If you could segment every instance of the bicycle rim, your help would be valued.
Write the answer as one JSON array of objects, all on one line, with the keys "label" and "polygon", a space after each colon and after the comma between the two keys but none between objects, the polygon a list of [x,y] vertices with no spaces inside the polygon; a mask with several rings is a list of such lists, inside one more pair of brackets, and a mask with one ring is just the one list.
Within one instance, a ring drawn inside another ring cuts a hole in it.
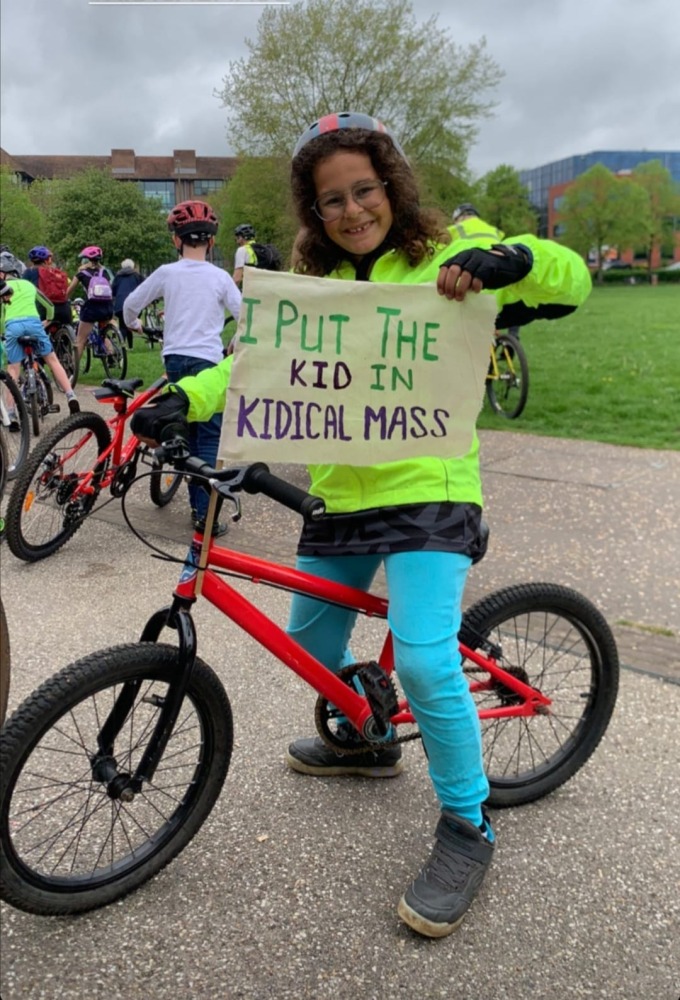
[{"label": "bicycle rim", "polygon": [[35,561],[53,553],[76,532],[96,501],[105,464],[99,467],[93,481],[93,493],[79,496],[76,489],[85,474],[96,467],[98,456],[110,443],[110,433],[105,421],[98,414],[83,412],[67,418],[53,428],[33,450],[16,480],[7,507],[6,522],[7,542],[14,555],[26,561]]},{"label": "bicycle rim", "polygon": [[521,344],[513,338],[505,334],[497,336],[494,348],[495,356],[495,366],[491,364],[487,378],[487,396],[492,407],[497,414],[508,419],[515,419],[520,416],[525,407],[528,395],[529,376],[527,359]]},{"label": "bicycle rim", "polygon": [[[225,691],[213,671],[203,661],[196,660],[185,698],[168,744],[151,781],[128,801],[115,794],[116,784],[133,774],[145,751],[177,667],[177,650],[165,645],[141,644],[104,649],[66,668],[45,683],[8,721],[1,753],[3,784],[0,794],[0,848],[3,860],[0,895],[15,906],[35,913],[75,913],[105,905],[143,884],[182,850],[204,822],[220,792],[229,764],[233,739],[231,711]],[[103,752],[97,739],[120,697],[125,683],[139,686],[125,719],[118,724],[110,746]]]},{"label": "bicycle rim", "polygon": [[104,369],[108,378],[116,379],[120,379],[124,378],[127,367],[127,358],[126,351],[122,348],[118,342],[115,342],[111,353],[105,355],[101,358]]},{"label": "bicycle rim", "polygon": [[[598,745],[611,717],[617,695],[619,666],[615,641],[603,617],[586,598],[568,588],[540,583],[508,587],[479,601],[465,613],[460,638],[469,648],[479,648],[483,636],[502,650],[498,665],[551,699],[552,703],[546,715],[481,719],[484,764],[491,788],[489,804],[496,807],[517,805],[535,800],[555,789],[579,770]],[[495,709],[519,704],[518,696],[501,684],[473,694],[478,710]],[[464,670],[471,681],[487,679],[472,662],[464,660]]]},{"label": "bicycle rim", "polygon": [[153,503],[159,507],[164,507],[171,501],[177,492],[183,480],[183,476],[174,472],[171,467],[163,467],[152,472],[149,479],[150,497]]}]

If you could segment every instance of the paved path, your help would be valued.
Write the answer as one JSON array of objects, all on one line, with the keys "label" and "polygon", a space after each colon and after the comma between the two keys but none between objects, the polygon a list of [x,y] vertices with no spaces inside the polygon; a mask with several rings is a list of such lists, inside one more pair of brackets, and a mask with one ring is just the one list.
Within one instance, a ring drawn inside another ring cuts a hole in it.
[{"label": "paved path", "polygon": [[[293,774],[283,765],[283,751],[290,737],[309,732],[313,701],[299,682],[203,603],[196,606],[200,655],[217,670],[233,702],[236,748],[224,790],[207,823],[187,849],[154,881],[114,906],[74,919],[43,919],[2,906],[0,968],[1,1000],[390,1000],[417,997],[427,1000],[570,1000],[574,998],[677,1000],[680,993],[680,750],[680,687],[644,670],[678,680],[680,455],[486,432],[483,438],[487,514],[494,530],[489,556],[472,573],[468,600],[494,587],[525,579],[551,579],[584,589],[614,624],[625,661],[617,710],[602,745],[587,766],[561,790],[529,807],[497,812],[498,855],[478,901],[456,935],[435,943],[414,936],[396,917],[396,900],[427,854],[437,814],[420,747],[407,746],[405,773],[396,781],[320,780]],[[101,510],[57,556],[29,567],[2,551],[2,586],[11,630],[14,671],[11,708],[56,669],[91,650],[137,637],[150,611],[166,603],[177,574],[175,566],[154,560],[122,524],[117,503]],[[247,497],[244,517],[227,538],[235,546],[293,559],[298,520],[263,500]],[[190,531],[181,499],[159,512],[141,494],[131,502],[134,522],[179,555]],[[287,595],[263,590],[259,599],[275,620],[286,620]]]}]

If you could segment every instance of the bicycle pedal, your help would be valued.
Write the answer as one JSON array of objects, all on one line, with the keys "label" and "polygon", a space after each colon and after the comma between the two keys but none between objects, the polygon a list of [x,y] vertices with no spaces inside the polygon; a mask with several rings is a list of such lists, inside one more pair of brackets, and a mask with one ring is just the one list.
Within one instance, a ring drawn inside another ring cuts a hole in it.
[{"label": "bicycle pedal", "polygon": [[46,407],[46,413],[59,413],[61,409],[60,404],[52,404]]}]

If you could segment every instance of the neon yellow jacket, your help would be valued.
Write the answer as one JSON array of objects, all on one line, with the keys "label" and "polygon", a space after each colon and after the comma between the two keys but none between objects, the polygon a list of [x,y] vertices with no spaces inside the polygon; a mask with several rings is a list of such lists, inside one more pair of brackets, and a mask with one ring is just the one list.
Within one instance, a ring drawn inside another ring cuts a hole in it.
[{"label": "neon yellow jacket", "polygon": [[[384,506],[441,501],[467,502],[483,505],[478,459],[479,443],[475,433],[469,453],[463,457],[448,459],[430,457],[381,463],[368,467],[340,465],[309,465],[312,493],[324,499],[329,513],[348,512]],[[481,292],[495,295],[499,306],[522,300],[530,306],[551,303],[576,307],[584,302],[591,289],[590,274],[582,259],[567,247],[529,235],[510,238],[506,243],[520,243],[529,248],[533,256],[533,267],[522,281],[495,292]],[[455,226],[450,226],[451,244],[436,247],[433,255],[412,268],[403,253],[392,249],[374,263],[369,280],[382,283],[415,284],[435,281],[441,264],[468,245],[486,248],[499,241],[496,235],[460,240]],[[217,366],[181,380],[178,384],[190,399],[189,421],[203,421],[223,409],[232,361],[230,356]],[[355,267],[344,260],[328,277],[355,281]]]},{"label": "neon yellow jacket", "polygon": [[493,237],[495,243],[502,241],[505,233],[478,217],[471,216],[458,221],[449,228],[455,232],[460,239],[467,240],[475,240],[480,239],[484,240],[489,236]]}]

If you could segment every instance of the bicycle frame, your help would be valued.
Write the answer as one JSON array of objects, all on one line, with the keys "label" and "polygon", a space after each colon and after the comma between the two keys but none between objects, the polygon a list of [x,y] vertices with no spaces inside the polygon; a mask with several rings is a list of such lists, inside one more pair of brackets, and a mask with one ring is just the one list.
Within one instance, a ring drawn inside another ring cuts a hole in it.
[{"label": "bicycle frame", "polygon": [[[167,384],[167,377],[161,376],[147,390],[130,400],[126,396],[118,394],[106,387],[95,390],[95,397],[101,402],[111,403],[116,413],[106,421],[112,432],[112,440],[105,450],[99,454],[94,467],[87,472],[80,475],[78,483],[71,495],[72,500],[80,496],[96,494],[110,486],[119,469],[131,461],[140,444],[139,439],[133,434],[124,442],[125,428],[128,418],[138,409],[143,406]],[[92,434],[88,433],[69,451],[63,455],[64,463],[74,456],[91,440]]]},{"label": "bicycle frame", "polygon": [[[179,637],[179,668],[177,678],[171,685],[148,748],[129,784],[135,793],[151,778],[169,739],[183,699],[195,658],[197,643],[190,608],[200,594],[338,709],[366,739],[375,739],[374,714],[366,696],[359,693],[308,652],[238,590],[216,572],[221,571],[242,580],[301,594],[383,620],[387,618],[388,602],[379,596],[254,556],[217,546],[209,536],[196,533],[175,591],[173,604],[155,613],[147,622],[140,641],[156,643],[164,626],[176,629]],[[487,680],[470,681],[471,693],[489,690],[500,683],[520,699],[520,703],[479,710],[479,720],[549,714],[552,700],[497,665],[495,657],[501,653],[492,646],[487,653],[460,644],[461,655],[489,676]],[[127,682],[99,736],[100,755],[105,759],[137,693],[139,683]],[[377,661],[388,676],[394,669],[392,637],[389,630]],[[405,699],[399,699],[397,712],[389,717],[395,727],[416,722]]]}]

